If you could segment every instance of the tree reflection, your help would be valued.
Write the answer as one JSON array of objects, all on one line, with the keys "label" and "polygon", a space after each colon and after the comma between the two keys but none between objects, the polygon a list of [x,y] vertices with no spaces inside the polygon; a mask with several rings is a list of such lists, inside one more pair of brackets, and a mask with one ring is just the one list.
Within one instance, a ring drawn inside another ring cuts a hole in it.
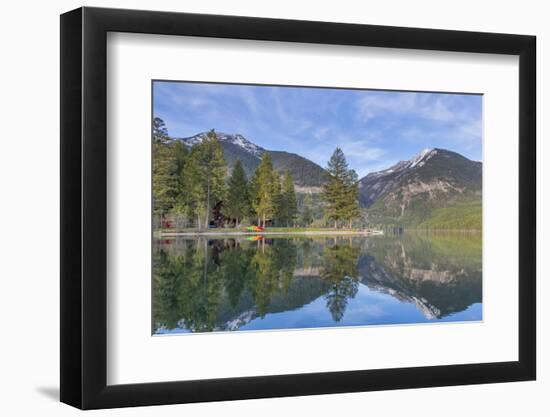
[{"label": "tree reflection", "polygon": [[275,239],[268,245],[264,239],[251,260],[251,267],[254,273],[252,275],[253,279],[252,286],[255,302],[260,317],[263,317],[267,312],[272,297],[275,291],[282,290],[288,293],[288,290],[292,281],[296,263],[296,245],[288,239]]},{"label": "tree reflection", "polygon": [[271,314],[295,311],[317,302],[325,305],[332,318],[330,325],[346,322],[345,315],[352,307],[350,300],[356,298],[361,284],[372,291],[389,295],[400,302],[414,304],[428,320],[438,319],[463,310],[482,300],[481,239],[473,237],[419,236],[368,239],[351,237],[281,238],[265,239],[259,236],[251,239],[180,239],[156,242],[153,260],[153,332],[179,328],[200,332],[239,329],[251,322]]},{"label": "tree reflection", "polygon": [[324,266],[321,274],[321,278],[331,283],[330,290],[325,296],[327,308],[336,322],[342,321],[349,299],[355,297],[358,290],[359,281],[358,277],[357,264],[360,253],[360,249],[351,245],[351,242],[347,245],[336,245],[325,248],[323,254]]},{"label": "tree reflection", "polygon": [[236,308],[242,293],[250,279],[251,271],[249,265],[254,252],[253,250],[242,248],[239,242],[233,241],[219,256],[220,262],[222,266],[222,272],[224,284],[231,307]]},{"label": "tree reflection", "polygon": [[211,331],[214,329],[223,286],[222,277],[220,271],[220,267],[216,264],[214,255],[215,251],[209,250],[207,239],[200,239],[195,252],[184,265],[184,269],[180,271],[180,275],[184,284],[180,290],[180,310],[185,326],[196,331]]},{"label": "tree reflection", "polygon": [[278,272],[275,267],[274,258],[274,253],[270,245],[266,245],[265,242],[261,242],[261,249],[257,250],[251,262],[251,266],[255,272],[254,279],[252,285],[252,290],[257,308],[260,316],[263,317],[265,314],[270,301],[271,296],[277,285]]},{"label": "tree reflection", "polygon": [[[274,293],[283,291],[288,293],[296,266],[296,246],[291,240],[281,239],[272,241],[260,240],[246,244],[232,239],[226,240],[214,240],[198,239],[196,243],[187,245],[183,255],[169,255],[165,249],[159,249],[154,258],[154,317],[155,327],[173,328],[179,326],[198,332],[213,331],[223,322],[224,316],[239,314],[238,308],[242,304],[242,308],[253,308],[262,318],[267,312]],[[253,305],[246,301],[252,295]]]}]

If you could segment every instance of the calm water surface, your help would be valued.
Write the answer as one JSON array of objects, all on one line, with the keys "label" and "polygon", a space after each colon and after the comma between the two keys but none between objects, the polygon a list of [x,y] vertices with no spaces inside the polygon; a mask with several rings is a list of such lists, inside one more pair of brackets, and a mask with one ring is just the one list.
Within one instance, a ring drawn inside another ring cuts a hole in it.
[{"label": "calm water surface", "polygon": [[158,241],[154,244],[153,291],[153,334],[305,328],[482,320],[482,277],[481,234],[449,234],[407,234],[400,236],[350,237],[253,237],[208,239],[204,238],[180,238]]}]

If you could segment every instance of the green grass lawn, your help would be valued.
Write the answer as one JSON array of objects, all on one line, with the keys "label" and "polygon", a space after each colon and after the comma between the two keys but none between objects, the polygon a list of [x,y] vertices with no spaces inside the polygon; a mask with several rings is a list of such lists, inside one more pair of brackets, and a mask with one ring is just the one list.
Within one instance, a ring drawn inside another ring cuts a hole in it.
[{"label": "green grass lawn", "polygon": [[264,231],[271,232],[304,232],[308,231],[321,232],[332,231],[359,230],[361,229],[337,229],[333,228],[305,227],[266,227]]},{"label": "green grass lawn", "polygon": [[419,229],[457,230],[455,229],[470,230],[482,230],[482,206],[480,202],[479,203],[475,203],[459,205],[434,210],[428,220],[423,222],[419,225]]}]

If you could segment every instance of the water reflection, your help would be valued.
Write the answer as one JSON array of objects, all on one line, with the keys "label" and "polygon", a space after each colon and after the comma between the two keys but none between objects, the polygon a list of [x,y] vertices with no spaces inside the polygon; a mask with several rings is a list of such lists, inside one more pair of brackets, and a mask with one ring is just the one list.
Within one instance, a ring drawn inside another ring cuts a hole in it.
[{"label": "water reflection", "polygon": [[181,238],[155,242],[153,288],[153,332],[157,334],[176,332],[199,332],[344,326],[382,324],[416,323],[434,321],[481,320],[481,237],[477,235],[405,235],[391,237],[289,237],[267,238],[259,237],[215,239],[198,238],[186,239]]}]

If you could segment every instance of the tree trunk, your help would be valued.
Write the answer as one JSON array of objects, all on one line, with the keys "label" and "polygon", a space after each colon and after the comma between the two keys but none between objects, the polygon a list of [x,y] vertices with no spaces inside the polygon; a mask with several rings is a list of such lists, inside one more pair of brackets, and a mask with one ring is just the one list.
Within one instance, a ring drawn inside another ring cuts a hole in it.
[{"label": "tree trunk", "polygon": [[199,230],[200,232],[201,228],[201,225],[200,214],[197,214],[197,222]]},{"label": "tree trunk", "polygon": [[334,222],[334,228],[337,229],[338,228],[337,221],[336,219]]},{"label": "tree trunk", "polygon": [[208,181],[207,190],[207,197],[206,206],[205,223],[205,227],[208,231],[209,225],[209,217],[210,205],[209,207],[210,199],[210,185]]},{"label": "tree trunk", "polygon": [[349,227],[351,230],[352,226],[352,219],[350,219],[349,223]]},{"label": "tree trunk", "polygon": [[265,228],[266,221],[266,217],[265,213],[263,214],[262,227]]}]

